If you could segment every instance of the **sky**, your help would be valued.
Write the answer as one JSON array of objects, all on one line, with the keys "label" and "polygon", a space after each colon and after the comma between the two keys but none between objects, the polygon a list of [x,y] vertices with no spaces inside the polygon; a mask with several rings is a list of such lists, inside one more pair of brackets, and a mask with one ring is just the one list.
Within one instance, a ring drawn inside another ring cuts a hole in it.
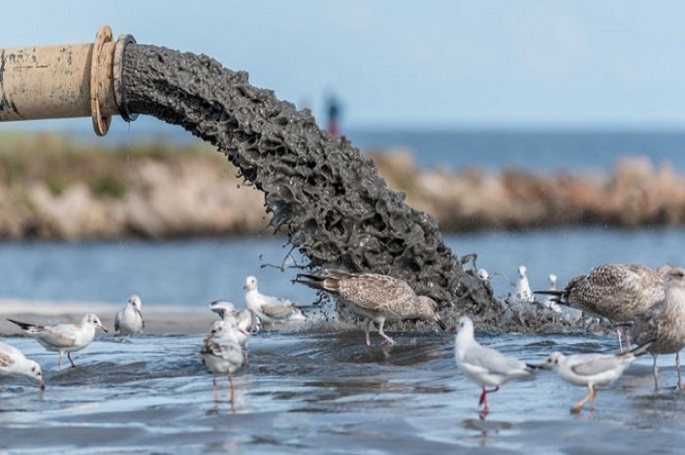
[{"label": "sky", "polygon": [[[99,2],[77,0],[66,2],[22,0],[3,4],[0,48],[91,42],[100,24],[111,25],[115,35],[132,34],[138,42],[209,55],[230,69],[248,71],[252,85],[274,90],[277,97],[311,109],[323,125],[326,97],[332,93],[342,102],[342,124],[347,128],[404,128],[417,129],[450,128],[558,128],[685,129],[685,1],[580,0],[566,1],[542,0],[415,1],[393,0],[328,2],[319,0],[187,1],[164,0]],[[23,127],[49,128],[44,122],[30,122]],[[153,121],[129,128],[147,128]]]}]

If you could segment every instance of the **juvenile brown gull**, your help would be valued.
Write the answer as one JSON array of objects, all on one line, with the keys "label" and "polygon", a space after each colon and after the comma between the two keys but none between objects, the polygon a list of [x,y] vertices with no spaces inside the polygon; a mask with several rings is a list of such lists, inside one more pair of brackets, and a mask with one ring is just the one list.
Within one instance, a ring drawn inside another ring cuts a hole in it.
[{"label": "juvenile brown gull", "polygon": [[0,342],[0,376],[7,376],[21,374],[36,379],[41,390],[45,388],[41,367],[37,362],[26,358],[20,350],[8,344]]},{"label": "juvenile brown gull", "polygon": [[[638,314],[643,312],[664,298],[664,282],[663,273],[667,268],[656,270],[641,264],[605,264],[592,268],[589,274],[577,276],[569,281],[563,290],[551,291],[536,291],[535,293],[553,295],[555,301],[610,320],[616,323],[625,323],[633,320]],[[620,349],[624,350],[621,343],[621,328],[617,332]],[[626,339],[627,348],[630,344]]]},{"label": "juvenile brown gull", "polygon": [[7,320],[21,327],[24,332],[35,339],[48,351],[55,352],[59,352],[59,360],[58,367],[61,368],[62,355],[65,351],[72,367],[76,366],[70,354],[72,352],[78,351],[85,348],[92,342],[97,328],[107,331],[97,316],[93,314],[86,314],[79,324],[74,324],[64,323],[53,325],[41,325],[22,322],[10,319]]},{"label": "juvenile brown gull", "polygon": [[571,384],[588,387],[588,393],[577,403],[571,407],[571,413],[579,413],[586,402],[590,399],[589,410],[593,409],[597,393],[596,386],[608,384],[617,380],[630,365],[635,361],[638,356],[646,351],[652,342],[650,342],[633,350],[616,355],[610,354],[591,353],[571,355],[565,355],[560,352],[553,352],[539,368],[548,368],[555,367],[561,379]]},{"label": "juvenile brown gull", "polygon": [[406,281],[386,275],[370,273],[353,273],[337,270],[328,270],[323,275],[303,274],[298,274],[295,281],[306,285],[312,288],[329,292],[340,297],[344,305],[352,311],[365,319],[364,327],[367,347],[371,345],[370,338],[370,329],[373,322],[378,325],[379,334],[393,346],[396,342],[383,331],[385,321],[396,321],[412,319],[418,319],[436,322],[444,331],[446,327],[438,315],[438,307],[436,302],[427,296],[418,296]]},{"label": "juvenile brown gull", "polygon": [[671,268],[665,275],[665,297],[658,303],[636,317],[630,332],[637,345],[642,345],[653,339],[654,341],[646,350],[653,355],[653,370],[655,390],[658,391],[658,375],[657,358],[659,354],[676,353],[676,367],[678,378],[676,389],[682,390],[679,356],[679,352],[685,345],[685,270],[681,268]]},{"label": "juvenile brown gull", "polygon": [[[455,342],[455,360],[460,371],[473,382],[482,387],[479,403],[483,408],[480,413],[480,418],[485,419],[489,412],[487,397],[488,393],[493,393],[499,390],[499,386],[513,379],[533,376],[533,367],[515,358],[507,356],[492,348],[480,345],[474,338],[474,329],[472,320],[466,316],[462,316],[451,330],[456,331]],[[487,391],[486,386],[495,387]]]}]

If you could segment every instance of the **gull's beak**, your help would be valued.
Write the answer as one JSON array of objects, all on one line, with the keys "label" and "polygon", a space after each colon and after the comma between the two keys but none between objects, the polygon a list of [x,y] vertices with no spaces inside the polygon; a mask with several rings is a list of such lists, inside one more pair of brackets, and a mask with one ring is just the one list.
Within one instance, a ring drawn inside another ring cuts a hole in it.
[{"label": "gull's beak", "polygon": [[436,323],[438,324],[442,331],[448,330],[447,329],[447,327],[445,323],[438,317],[437,319],[436,317]]},{"label": "gull's beak", "polygon": [[108,333],[109,332],[107,328],[103,325],[102,324],[100,328],[106,333]]},{"label": "gull's beak", "polygon": [[456,335],[457,331],[457,327],[456,324],[454,325],[452,325],[449,330],[451,333],[455,333]]},{"label": "gull's beak", "polygon": [[44,390],[45,390],[45,384],[43,380],[39,380],[38,383],[39,387],[41,391]]}]

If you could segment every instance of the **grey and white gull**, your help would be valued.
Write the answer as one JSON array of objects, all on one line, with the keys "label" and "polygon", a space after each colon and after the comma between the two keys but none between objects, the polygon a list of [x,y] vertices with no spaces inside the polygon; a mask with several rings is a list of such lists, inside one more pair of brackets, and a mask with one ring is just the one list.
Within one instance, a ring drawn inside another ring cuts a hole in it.
[{"label": "grey and white gull", "polygon": [[142,312],[142,303],[140,297],[135,294],[130,296],[125,307],[116,314],[114,324],[114,331],[124,336],[129,336],[135,334],[142,333],[145,326],[145,324]]},{"label": "grey and white gull", "polygon": [[24,354],[18,349],[6,343],[0,342],[0,376],[23,375],[36,379],[41,390],[45,388],[41,367],[36,361],[26,358]]},{"label": "grey and white gull", "polygon": [[370,347],[370,328],[373,323],[378,324],[378,332],[391,346],[396,342],[384,332],[384,322],[417,319],[436,322],[443,331],[447,328],[438,315],[438,304],[428,296],[418,296],[406,281],[386,275],[371,273],[352,273],[339,270],[327,270],[322,275],[306,274],[298,274],[294,281],[306,285],[314,289],[325,291],[340,297],[344,305],[354,313],[365,319],[364,325],[366,345]]},{"label": "grey and white gull", "polygon": [[219,374],[226,374],[228,378],[230,390],[230,398],[232,409],[235,401],[235,389],[233,379],[233,373],[243,365],[243,354],[242,349],[234,333],[234,328],[227,322],[223,320],[219,320],[214,322],[208,336],[204,340],[200,352],[203,361],[213,375],[213,391],[215,404],[219,402],[217,387],[216,376]]},{"label": "grey and white gull", "polygon": [[[505,355],[493,348],[481,345],[474,337],[474,326],[472,320],[466,316],[461,316],[452,330],[456,332],[455,341],[455,360],[460,371],[470,380],[480,386],[482,390],[478,404],[483,407],[480,413],[481,419],[485,419],[489,412],[487,395],[498,391],[501,385],[513,379],[530,377],[534,375],[535,368],[518,359]],[[495,387],[489,390],[485,386]]]},{"label": "grey and white gull", "polygon": [[259,291],[257,278],[253,276],[247,276],[244,287],[245,291],[245,306],[259,317],[262,322],[270,324],[278,323],[301,322],[307,320],[302,310],[291,301],[287,299],[271,296],[263,294]]},{"label": "grey and white gull", "polygon": [[637,357],[648,349],[652,342],[651,341],[645,345],[636,347],[634,350],[615,355],[611,354],[589,353],[570,355],[565,355],[558,351],[550,354],[544,363],[537,367],[543,369],[552,367],[557,370],[559,377],[570,384],[588,387],[588,393],[577,403],[571,407],[571,413],[580,413],[586,402],[590,399],[589,410],[593,410],[597,393],[596,386],[607,385],[617,380],[630,365],[635,361]]},{"label": "grey and white gull", "polygon": [[224,300],[215,300],[209,304],[209,308],[220,316],[222,320],[233,326],[235,337],[243,349],[245,356],[245,363],[249,365],[249,357],[247,345],[252,335],[260,330],[261,324],[259,319],[252,310],[246,308],[240,311],[236,311],[234,303]]},{"label": "grey and white gull", "polygon": [[12,319],[7,320],[19,326],[25,333],[38,341],[47,351],[59,353],[59,358],[58,367],[61,368],[62,356],[65,351],[72,367],[76,366],[70,354],[83,349],[89,345],[93,340],[97,329],[99,328],[106,332],[108,331],[95,314],[85,314],[79,324],[62,323],[53,325],[42,325],[17,321]]},{"label": "grey and white gull", "polygon": [[517,291],[516,296],[521,302],[531,302],[534,300],[534,296],[530,286],[529,281],[527,275],[527,267],[523,265],[518,267],[518,275],[516,287]]}]

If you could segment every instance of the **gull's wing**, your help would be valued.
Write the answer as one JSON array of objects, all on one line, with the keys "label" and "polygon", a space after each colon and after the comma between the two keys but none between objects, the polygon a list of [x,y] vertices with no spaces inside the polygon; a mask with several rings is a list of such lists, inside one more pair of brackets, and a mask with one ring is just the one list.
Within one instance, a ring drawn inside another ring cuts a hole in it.
[{"label": "gull's wing", "polygon": [[0,351],[0,366],[3,367],[7,367],[15,363],[14,359],[11,355],[6,352]]},{"label": "gull's wing", "polygon": [[301,311],[291,303],[287,304],[280,303],[278,304],[265,304],[261,307],[261,311],[268,317],[277,320],[287,319],[296,314],[301,313]]},{"label": "gull's wing", "polygon": [[576,374],[582,376],[591,376],[607,372],[621,366],[622,364],[621,359],[614,355],[598,354],[589,354],[587,357],[579,359],[576,364],[570,365],[570,369]]},{"label": "gull's wing", "polygon": [[78,327],[71,324],[60,324],[53,326],[45,326],[38,330],[32,333],[35,337],[50,345],[57,347],[68,347],[73,346],[76,342],[78,337],[77,335]]},{"label": "gull's wing", "polygon": [[515,358],[507,356],[494,349],[474,343],[466,351],[464,357],[463,362],[475,366],[480,367],[493,374],[498,374],[507,376],[513,373],[527,371],[527,367],[525,363]]}]

